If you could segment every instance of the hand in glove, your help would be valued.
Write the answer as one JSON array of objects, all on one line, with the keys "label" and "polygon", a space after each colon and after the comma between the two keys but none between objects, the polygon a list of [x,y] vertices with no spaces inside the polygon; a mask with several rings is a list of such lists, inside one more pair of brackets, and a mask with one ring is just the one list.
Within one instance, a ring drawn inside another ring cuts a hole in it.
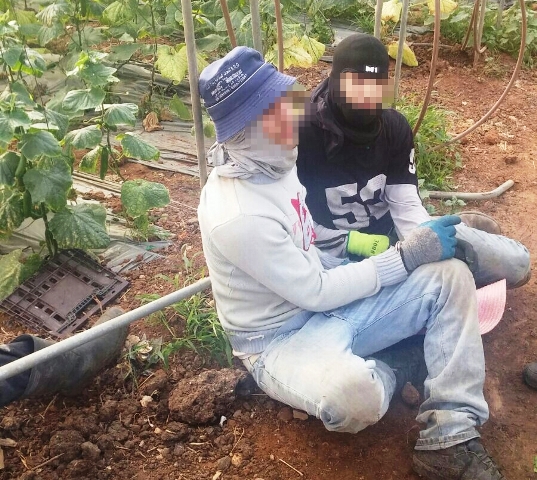
[{"label": "hand in glove", "polygon": [[461,220],[457,215],[448,215],[421,224],[417,227],[406,237],[404,241],[398,243],[402,259],[405,267],[408,272],[415,270],[418,266],[447,259],[453,258],[456,252],[457,240],[455,237],[455,225],[459,224]]},{"label": "hand in glove", "polygon": [[390,246],[388,237],[384,235],[367,234],[356,231],[350,231],[348,235],[347,244],[346,248],[348,253],[367,258],[385,252]]}]

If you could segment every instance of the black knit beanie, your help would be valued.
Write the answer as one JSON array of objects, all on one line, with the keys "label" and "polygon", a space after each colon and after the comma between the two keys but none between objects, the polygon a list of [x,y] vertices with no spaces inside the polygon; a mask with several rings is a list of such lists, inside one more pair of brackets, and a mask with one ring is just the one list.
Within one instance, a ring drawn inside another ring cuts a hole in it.
[{"label": "black knit beanie", "polygon": [[332,69],[329,79],[329,103],[338,121],[344,129],[346,136],[360,143],[370,140],[376,136],[380,130],[380,120],[382,113],[382,108],[375,110],[360,110],[346,103],[345,97],[340,90],[340,78],[342,73],[348,72],[357,73],[362,78],[388,79],[389,57],[385,46],[376,37],[366,34],[358,33],[350,36],[341,41],[334,51]]},{"label": "black knit beanie", "polygon": [[334,52],[332,65],[331,78],[339,78],[341,73],[348,72],[358,73],[365,78],[388,78],[389,58],[386,48],[381,41],[373,36],[367,34],[357,33],[346,38],[339,43]]}]

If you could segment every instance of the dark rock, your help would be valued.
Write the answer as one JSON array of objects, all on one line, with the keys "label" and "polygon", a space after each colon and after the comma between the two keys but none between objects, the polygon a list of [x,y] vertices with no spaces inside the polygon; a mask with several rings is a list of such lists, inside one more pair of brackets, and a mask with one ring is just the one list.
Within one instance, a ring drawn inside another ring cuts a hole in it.
[{"label": "dark rock", "polygon": [[117,418],[118,408],[118,402],[113,400],[107,400],[100,409],[99,414],[99,419],[104,422],[109,422],[116,418]]},{"label": "dark rock", "polygon": [[112,436],[108,434],[103,434],[98,438],[97,443],[98,448],[102,451],[107,451],[112,450],[116,447],[114,447],[114,442]]},{"label": "dark rock", "polygon": [[75,429],[81,433],[85,437],[83,438],[88,438],[92,434],[99,432],[98,419],[96,414],[92,413],[85,413],[81,415],[79,414],[74,414],[67,416],[63,423],[60,426],[66,430]]},{"label": "dark rock", "polygon": [[218,470],[223,472],[226,471],[231,465],[231,458],[228,456],[224,456],[226,457],[223,457],[218,460],[217,461],[215,466],[217,471]]},{"label": "dark rock", "polygon": [[128,439],[129,435],[129,431],[124,427],[120,421],[114,421],[109,427],[107,433],[111,436],[114,441],[122,442]]},{"label": "dark rock", "polygon": [[190,433],[190,431],[187,425],[183,423],[177,422],[169,422],[165,427],[161,435],[162,442],[172,441],[176,441],[175,442],[187,439]]},{"label": "dark rock", "polygon": [[217,421],[221,415],[228,412],[236,396],[235,392],[238,382],[246,376],[246,372],[235,369],[223,369],[221,370],[207,370],[197,376],[179,381],[171,393],[168,402],[168,407],[173,418],[191,425],[197,425]]},{"label": "dark rock", "polygon": [[284,408],[281,408],[276,417],[280,420],[287,422],[291,421],[293,418],[293,413],[291,408],[287,407],[282,407]]},{"label": "dark rock", "polygon": [[52,456],[61,455],[61,463],[67,463],[79,457],[81,452],[81,444],[84,443],[84,438],[81,433],[75,430],[65,430],[54,433],[49,443],[50,455]]},{"label": "dark rock", "polygon": [[85,442],[81,444],[82,457],[89,460],[96,461],[100,458],[101,452],[101,451],[98,447],[98,446],[90,442]]}]

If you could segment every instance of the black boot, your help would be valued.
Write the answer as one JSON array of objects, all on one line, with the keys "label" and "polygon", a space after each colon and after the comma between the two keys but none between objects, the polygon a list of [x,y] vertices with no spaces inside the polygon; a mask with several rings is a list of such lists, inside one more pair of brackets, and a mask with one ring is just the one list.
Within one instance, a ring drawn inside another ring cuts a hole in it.
[{"label": "black boot", "polygon": [[413,469],[419,476],[429,480],[506,480],[497,467],[477,437],[464,443],[453,446],[448,448],[436,450],[415,450],[413,458]]},{"label": "black boot", "polygon": [[531,387],[535,389],[537,389],[537,362],[533,362],[525,366],[523,373],[523,376],[526,383]]},{"label": "black boot", "polygon": [[[129,327],[122,328],[114,330],[103,336],[90,341],[71,350],[36,366],[31,369],[28,384],[21,398],[27,398],[60,393],[67,396],[73,396],[79,394],[83,388],[95,375],[118,357],[124,344]],[[30,335],[22,335],[14,341],[31,341],[33,345],[33,353],[55,343]],[[115,306],[108,309],[101,317],[95,325],[103,323],[124,313],[120,307]]]}]

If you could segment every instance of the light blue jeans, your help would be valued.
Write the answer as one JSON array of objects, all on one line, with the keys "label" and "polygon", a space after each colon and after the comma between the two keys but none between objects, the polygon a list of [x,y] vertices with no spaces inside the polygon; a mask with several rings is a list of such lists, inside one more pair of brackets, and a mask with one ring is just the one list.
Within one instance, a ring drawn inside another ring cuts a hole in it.
[{"label": "light blue jeans", "polygon": [[445,448],[479,436],[475,427],[483,424],[488,418],[488,407],[483,395],[485,367],[482,345],[478,327],[475,289],[505,278],[510,289],[528,280],[530,273],[530,258],[528,250],[519,242],[500,235],[492,235],[462,224],[457,226],[457,237],[471,243],[478,258],[478,267],[472,275],[464,263],[456,259],[420,266],[401,284],[385,288],[375,295],[328,312],[305,315],[303,323],[292,322],[293,329],[277,336],[262,354],[243,361],[258,384],[269,396],[321,419],[328,430],[355,433],[377,422],[386,413],[395,388],[395,376],[389,366],[374,358],[374,354],[426,328],[424,346],[428,375],[425,384],[425,398],[416,419],[426,425],[416,445],[416,449],[431,450]]},{"label": "light blue jeans", "polygon": [[483,395],[485,368],[482,344],[478,326],[475,286],[471,273],[463,262],[453,259],[418,267],[404,283],[382,289],[376,295],[327,312],[315,314],[300,328],[278,335],[260,356],[244,362],[258,384],[269,396],[319,418],[328,430],[355,433],[377,422],[386,413],[395,388],[395,374],[386,364],[374,359],[374,354],[426,328],[424,347],[428,376],[425,382],[425,398],[416,420],[426,424],[415,448],[429,450],[445,448],[479,436],[475,427],[483,424],[488,418],[488,407]]},{"label": "light blue jeans", "polygon": [[491,234],[461,224],[456,226],[456,238],[466,241],[472,245],[477,256],[479,266],[474,274],[474,280],[478,288],[502,279],[506,279],[507,288],[514,288],[528,279],[531,273],[530,266],[530,255],[526,247],[517,241],[504,236]]}]

